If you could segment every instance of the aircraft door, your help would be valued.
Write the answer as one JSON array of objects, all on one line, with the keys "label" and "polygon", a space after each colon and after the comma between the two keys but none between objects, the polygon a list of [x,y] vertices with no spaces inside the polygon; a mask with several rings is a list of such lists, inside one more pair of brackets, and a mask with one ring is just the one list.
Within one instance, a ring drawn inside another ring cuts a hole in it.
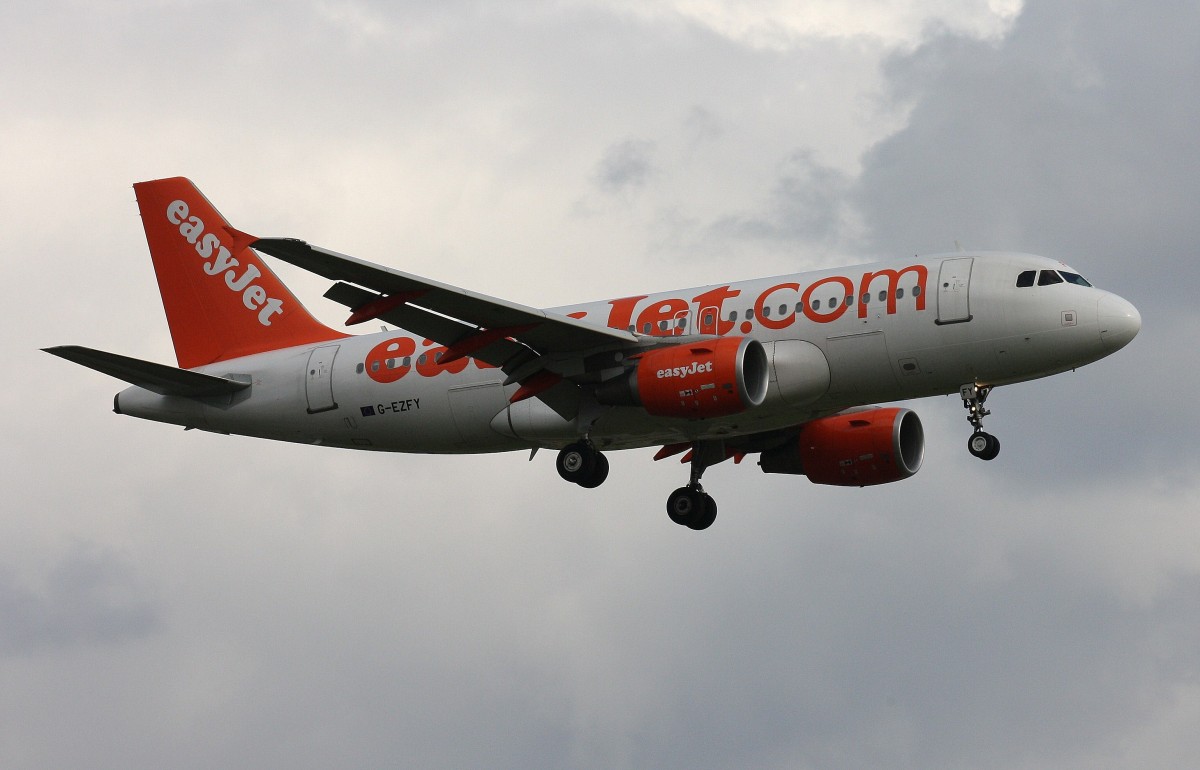
[{"label": "aircraft door", "polygon": [[938,282],[938,325],[971,321],[971,317],[969,304],[969,284],[973,261],[972,257],[943,260],[940,268]]},{"label": "aircraft door", "polygon": [[338,408],[332,390],[332,376],[333,364],[339,345],[327,345],[314,348],[309,355],[306,376],[306,395],[309,415]]}]

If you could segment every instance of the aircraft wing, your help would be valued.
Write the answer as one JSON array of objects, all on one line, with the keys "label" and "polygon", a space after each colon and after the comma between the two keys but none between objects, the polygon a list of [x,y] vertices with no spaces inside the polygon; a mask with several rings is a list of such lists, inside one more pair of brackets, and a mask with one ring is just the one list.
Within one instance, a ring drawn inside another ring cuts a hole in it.
[{"label": "aircraft wing", "polygon": [[298,239],[262,238],[249,244],[256,250],[335,281],[325,296],[353,309],[348,324],[377,318],[447,346],[449,356],[470,355],[510,372],[539,356],[576,356],[637,345],[639,337],[631,333],[499,299],[382,266],[313,246]]}]

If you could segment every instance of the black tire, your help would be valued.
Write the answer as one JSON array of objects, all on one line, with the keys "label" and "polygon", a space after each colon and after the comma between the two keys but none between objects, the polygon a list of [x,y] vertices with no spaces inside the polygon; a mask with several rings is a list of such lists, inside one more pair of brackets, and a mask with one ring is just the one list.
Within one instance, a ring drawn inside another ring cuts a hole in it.
[{"label": "black tire", "polygon": [[590,476],[577,482],[579,486],[588,489],[596,488],[602,484],[608,477],[610,468],[608,459],[601,453],[595,451],[594,466]]},{"label": "black tire", "polygon": [[972,434],[968,441],[968,451],[974,456],[986,461],[994,459],[999,453],[999,442],[997,437],[982,431]]},{"label": "black tire", "polygon": [[689,487],[681,487],[672,492],[668,498],[666,508],[669,518],[678,525],[689,526],[702,509],[703,504],[701,498],[702,493]]},{"label": "black tire", "polygon": [[694,518],[687,525],[690,529],[698,531],[705,530],[713,524],[717,515],[717,505],[714,499],[709,495],[703,492],[702,497],[703,502],[700,510]]},{"label": "black tire", "polygon": [[577,484],[592,477],[596,464],[596,459],[599,453],[585,443],[579,442],[567,446],[560,451],[556,460],[556,465],[559,475],[565,480]]}]

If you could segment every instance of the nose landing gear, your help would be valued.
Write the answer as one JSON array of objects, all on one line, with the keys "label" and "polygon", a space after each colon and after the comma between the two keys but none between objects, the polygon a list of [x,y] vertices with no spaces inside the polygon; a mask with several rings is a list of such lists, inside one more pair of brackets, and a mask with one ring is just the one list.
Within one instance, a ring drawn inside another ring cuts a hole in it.
[{"label": "nose landing gear", "polygon": [[960,393],[964,407],[968,412],[967,420],[973,426],[973,432],[968,441],[968,451],[974,456],[984,460],[991,460],[998,456],[1000,448],[999,439],[983,430],[983,418],[992,413],[984,407],[984,403],[991,390],[991,386],[983,386],[972,383],[962,386]]}]

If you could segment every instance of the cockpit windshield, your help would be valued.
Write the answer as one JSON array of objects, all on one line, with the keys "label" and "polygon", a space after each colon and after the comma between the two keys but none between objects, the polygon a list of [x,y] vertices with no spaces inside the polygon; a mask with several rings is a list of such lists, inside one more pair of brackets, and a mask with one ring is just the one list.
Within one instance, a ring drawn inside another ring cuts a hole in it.
[{"label": "cockpit windshield", "polygon": [[1078,274],[1066,271],[1058,271],[1061,276],[1069,283],[1087,287],[1091,286],[1090,282]]},{"label": "cockpit windshield", "polygon": [[1090,283],[1079,274],[1067,271],[1047,270],[1038,271],[1028,270],[1020,273],[1016,280],[1016,286],[1022,288],[1034,286],[1045,286],[1057,284],[1064,282],[1080,286],[1091,287]]}]

